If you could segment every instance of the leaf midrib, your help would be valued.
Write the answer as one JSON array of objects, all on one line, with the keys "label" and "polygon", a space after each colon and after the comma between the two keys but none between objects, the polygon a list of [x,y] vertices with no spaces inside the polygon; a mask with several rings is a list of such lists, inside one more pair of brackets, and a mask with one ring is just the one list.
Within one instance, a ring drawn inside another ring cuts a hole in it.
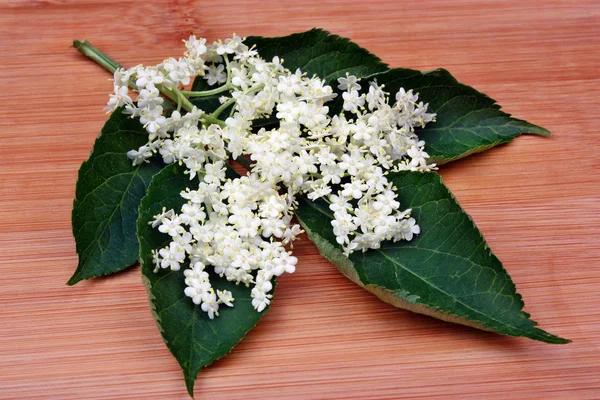
[{"label": "leaf midrib", "polygon": [[[472,307],[465,303],[459,300],[459,298],[446,292],[423,277],[415,273],[411,270],[407,268],[402,264],[394,260],[381,251],[374,250],[384,258],[391,262],[393,265],[398,266],[404,270],[436,290],[441,293],[453,299],[459,304],[463,306],[477,314],[488,318],[502,326],[502,325],[507,326],[514,329],[515,332],[520,332],[525,333],[527,332],[518,327],[509,323],[498,320],[492,317],[487,314],[472,308]],[[480,320],[472,319],[465,316],[460,316],[472,321],[481,323],[488,328],[494,329],[484,322]],[[424,303],[420,303],[427,306],[429,306]],[[472,262],[474,265],[478,265]]]},{"label": "leaf midrib", "polygon": [[[86,248],[82,250],[81,255],[85,254],[88,255],[88,250],[92,245],[97,244],[97,247],[100,248],[100,258],[107,251],[102,249],[100,245],[99,247],[99,242],[108,228],[111,224],[113,218],[118,209],[121,209],[123,201],[128,192],[131,185],[137,175],[137,171],[140,171],[138,166],[132,175],[127,187],[123,192],[119,201],[109,217],[107,222],[104,227],[100,235],[95,236],[95,237]],[[86,257],[86,261],[81,266],[82,271],[88,264],[92,258],[91,254]],[[103,184],[107,182],[109,180],[105,180]],[[124,237],[125,235],[124,231],[123,233]]]}]

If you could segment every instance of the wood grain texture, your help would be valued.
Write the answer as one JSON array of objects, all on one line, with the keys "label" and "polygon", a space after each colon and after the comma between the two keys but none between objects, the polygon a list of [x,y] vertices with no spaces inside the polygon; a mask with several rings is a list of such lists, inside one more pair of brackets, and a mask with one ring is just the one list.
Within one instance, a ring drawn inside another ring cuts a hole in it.
[{"label": "wood grain texture", "polygon": [[0,220],[4,222],[0,235],[0,399],[187,399],[180,369],[164,345],[152,319],[137,267],[113,277],[83,282],[71,288],[64,285],[78,264],[70,228],[70,214],[77,173],[106,117],[102,109],[111,88],[105,72],[69,48],[72,38],[86,38],[124,64],[155,63],[182,50],[180,40],[192,32],[212,40],[232,34],[277,36],[318,26],[354,40],[392,65],[427,70],[445,66],[460,80],[496,98],[507,112],[553,131],[553,138],[525,136],[515,142],[444,167],[442,177],[474,219],[513,278],[526,303],[526,308],[545,330],[574,340],[571,345],[557,346],[491,334],[394,309],[342,277],[305,239],[295,249],[301,263],[296,273],[280,279],[275,303],[265,318],[231,354],[200,373],[195,392],[201,399],[382,399],[386,398],[507,399],[600,399],[600,222],[599,129],[600,2],[594,1],[484,1],[446,0],[411,2],[318,0],[265,2],[232,0],[227,2],[82,0],[78,1],[5,0],[0,3],[1,105],[5,115],[0,120]]}]

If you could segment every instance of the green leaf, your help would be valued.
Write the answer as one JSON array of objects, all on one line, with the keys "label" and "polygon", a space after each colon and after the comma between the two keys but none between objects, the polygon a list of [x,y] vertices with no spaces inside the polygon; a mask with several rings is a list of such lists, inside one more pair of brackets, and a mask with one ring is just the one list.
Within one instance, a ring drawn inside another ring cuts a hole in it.
[{"label": "green leaf", "polygon": [[568,343],[565,339],[560,338],[535,327],[536,323],[529,319],[529,315],[522,311],[523,303],[511,279],[496,256],[492,254],[484,239],[468,215],[461,208],[450,191],[444,185],[439,175],[432,173],[402,172],[389,175],[389,179],[397,189],[398,199],[403,207],[412,208],[412,214],[421,228],[421,233],[408,242],[383,242],[381,249],[355,253],[346,258],[337,244],[330,223],[332,215],[325,203],[302,200],[297,214],[310,239],[316,244],[322,254],[336,265],[340,271],[356,283],[374,293],[383,300],[394,305],[441,319],[513,336],[522,336],[549,343]]},{"label": "green leaf", "polygon": [[72,227],[79,259],[77,270],[67,283],[72,285],[82,280],[117,272],[137,263],[139,248],[135,234],[138,207],[141,199],[145,194],[152,176],[162,168],[162,163],[155,159],[149,163],[134,167],[126,154],[129,150],[136,149],[147,142],[147,133],[138,121],[123,115],[120,109],[113,113],[103,128],[95,143],[90,157],[80,168],[72,214]]},{"label": "green leaf", "polygon": [[283,60],[283,65],[293,72],[298,68],[310,76],[315,74],[326,81],[330,82],[349,73],[360,77],[387,70],[387,66],[376,56],[349,40],[320,29],[313,29],[305,32],[293,34],[288,36],[268,38],[253,36],[247,38],[245,43],[249,46],[255,45],[261,57],[269,61],[276,56]]},{"label": "green leaf", "polygon": [[[550,132],[543,128],[515,118],[511,118],[509,113],[502,112],[494,100],[472,88],[460,83],[445,70],[441,69],[423,73],[419,71],[401,68],[388,70],[386,65],[377,57],[349,40],[319,29],[314,29],[306,32],[276,38],[251,37],[247,38],[247,45],[256,45],[260,55],[268,61],[275,56],[283,58],[285,66],[292,71],[299,68],[310,76],[314,74],[324,79],[336,90],[337,84],[336,79],[349,73],[363,78],[363,89],[369,89],[364,81],[376,80],[381,84],[385,84],[388,92],[395,93],[401,87],[418,92],[422,100],[429,103],[429,109],[438,114],[436,123],[431,123],[417,133],[426,143],[426,149],[432,161],[441,164],[461,158],[471,154],[484,151],[499,144],[510,142],[517,136],[523,133],[530,133],[549,136]],[[275,124],[276,120],[272,118],[255,121],[254,127],[268,127]],[[340,112],[343,103],[340,96],[329,105],[334,114]]]},{"label": "green leaf", "polygon": [[363,80],[375,80],[380,84],[385,84],[385,90],[393,95],[402,87],[407,90],[412,89],[419,94],[419,98],[424,102],[429,104],[429,111],[437,113],[436,122],[430,124],[415,133],[426,142],[425,148],[433,162],[441,164],[467,156],[471,154],[484,151],[499,144],[509,142],[522,133],[529,133],[550,136],[550,132],[543,128],[515,118],[500,110],[500,106],[491,98],[471,87],[461,84],[447,71],[442,69],[426,72],[400,68],[369,76]]},{"label": "green leaf", "polygon": [[148,293],[152,311],[158,327],[167,346],[181,366],[189,394],[193,395],[194,383],[199,370],[230,352],[258,322],[265,312],[258,313],[251,305],[250,289],[242,285],[237,285],[213,274],[209,278],[216,289],[231,291],[235,300],[233,308],[223,307],[219,308],[220,316],[212,320],[184,294],[185,285],[183,271],[163,271],[154,272],[151,250],[167,246],[171,238],[147,224],[164,207],[178,211],[184,202],[179,193],[190,185],[189,176],[183,173],[184,169],[176,164],[172,164],[164,169],[153,178],[147,194],[141,202],[137,230],[139,240],[143,279]]}]

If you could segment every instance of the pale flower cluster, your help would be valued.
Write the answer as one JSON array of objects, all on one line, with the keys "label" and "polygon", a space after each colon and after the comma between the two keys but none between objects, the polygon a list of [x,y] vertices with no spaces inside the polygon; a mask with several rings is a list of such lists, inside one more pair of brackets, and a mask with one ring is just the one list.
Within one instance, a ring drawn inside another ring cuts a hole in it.
[{"label": "pale flower cluster", "polygon": [[[364,92],[357,77],[348,74],[338,80],[341,98],[321,79],[285,69],[277,56],[270,61],[264,60],[238,36],[206,46],[206,41],[192,36],[186,43],[185,58],[169,59],[155,67],[139,67],[115,72],[115,94],[111,96],[107,109],[125,106],[125,112],[140,119],[148,133],[148,144],[127,153],[136,166],[158,153],[167,164],[176,162],[184,166],[190,178],[190,188],[180,194],[187,201],[180,210],[165,210],[150,223],[173,239],[169,245],[154,252],[155,269],[178,270],[185,266],[186,295],[212,319],[218,314],[220,305],[234,306],[231,292],[215,290],[209,277],[212,273],[251,287],[252,304],[260,312],[270,304],[273,277],[294,272],[297,259],[284,247],[301,233],[301,227],[292,220],[297,195],[328,203],[332,216],[333,232],[346,255],[359,250],[378,248],[383,241],[410,240],[421,231],[408,210],[402,210],[387,176],[388,171],[432,169],[423,143],[414,133],[415,127],[423,127],[435,117],[411,90],[399,89],[391,105],[385,88],[372,81]],[[202,96],[202,93],[179,91],[195,76],[203,76],[209,85],[220,85],[222,107],[210,115],[194,107],[183,113],[177,110],[165,117],[162,93],[179,102],[178,95]],[[227,170],[230,157],[253,167],[246,176],[228,177]],[[257,120],[266,121],[269,117],[277,122],[261,128],[252,127]],[[134,87],[138,93],[135,103],[129,96],[128,86]],[[225,112],[229,117],[218,119]]]}]

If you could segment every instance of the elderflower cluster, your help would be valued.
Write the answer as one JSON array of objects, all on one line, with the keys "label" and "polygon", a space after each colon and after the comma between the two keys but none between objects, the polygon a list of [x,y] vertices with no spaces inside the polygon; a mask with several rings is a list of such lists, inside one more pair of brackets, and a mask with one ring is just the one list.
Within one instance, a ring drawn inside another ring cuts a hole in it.
[{"label": "elderflower cluster", "polygon": [[[411,90],[399,89],[392,104],[384,87],[370,81],[365,91],[355,76],[348,74],[338,80],[341,97],[319,77],[308,77],[299,70],[293,72],[284,68],[280,59],[264,60],[238,36],[211,45],[193,36],[185,43],[187,50],[183,59],[171,58],[154,67],[138,67],[115,71],[115,92],[106,107],[110,111],[125,105],[125,112],[140,119],[148,133],[148,143],[127,153],[136,166],[158,153],[167,164],[176,162],[185,166],[191,186],[180,194],[187,202],[178,210],[164,210],[151,221],[152,226],[172,237],[169,246],[153,251],[156,269],[178,270],[185,266],[185,294],[211,318],[218,315],[220,305],[233,306],[234,298],[230,292],[215,290],[211,284],[210,272],[250,287],[253,306],[260,312],[270,304],[273,277],[294,272],[297,260],[286,248],[302,231],[292,218],[298,194],[327,203],[332,213],[333,233],[347,256],[355,251],[378,248],[383,241],[411,240],[420,230],[409,210],[402,210],[386,174],[390,171],[432,169],[423,143],[414,133],[415,127],[423,127],[435,117]],[[214,95],[221,92],[221,106],[210,115],[189,103],[187,97]],[[205,92],[188,92],[181,89],[195,76],[203,76],[209,86],[219,87]],[[247,175],[231,178],[226,174],[230,158],[252,166]],[[169,97],[179,107],[166,116],[163,96]],[[130,99],[128,85],[138,92],[136,101]],[[182,103],[187,105],[187,112],[181,112]]]}]

